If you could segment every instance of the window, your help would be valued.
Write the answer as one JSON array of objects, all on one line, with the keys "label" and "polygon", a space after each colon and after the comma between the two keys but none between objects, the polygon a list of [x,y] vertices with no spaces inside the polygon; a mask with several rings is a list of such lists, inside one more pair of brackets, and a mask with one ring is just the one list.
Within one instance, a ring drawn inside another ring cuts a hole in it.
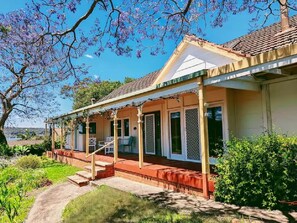
[{"label": "window", "polygon": [[219,155],[223,154],[224,150],[223,145],[223,130],[222,113],[222,109],[221,105],[216,107],[211,107],[207,109],[208,125],[209,146],[209,152],[210,157],[218,157]]},{"label": "window", "polygon": [[171,113],[170,114],[171,134],[171,149],[172,154],[182,154],[181,136],[181,123],[180,112],[173,112]]},{"label": "window", "polygon": [[[123,134],[124,136],[128,136],[130,135],[129,132],[129,119],[123,119],[125,120],[119,119],[121,120],[117,120],[118,126],[117,125],[118,131],[118,135],[120,138]],[[111,121],[110,124],[110,136],[114,136],[114,121]]]},{"label": "window", "polygon": [[[89,122],[89,133],[92,134],[96,134],[96,124],[95,122],[91,122],[90,124]],[[83,123],[79,125],[79,133],[82,134],[86,134],[86,123]]]},{"label": "window", "polygon": [[129,119],[124,119],[124,136],[129,136],[130,135],[129,130]]}]

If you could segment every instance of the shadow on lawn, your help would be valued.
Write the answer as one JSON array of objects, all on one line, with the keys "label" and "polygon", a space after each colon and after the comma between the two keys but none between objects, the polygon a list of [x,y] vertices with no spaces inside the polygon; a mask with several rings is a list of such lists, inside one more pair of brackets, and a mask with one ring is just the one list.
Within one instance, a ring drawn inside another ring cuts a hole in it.
[{"label": "shadow on lawn", "polygon": [[217,202],[210,200],[206,200],[202,198],[187,195],[170,191],[165,191],[158,193],[154,193],[142,196],[140,197],[147,199],[156,203],[161,206],[165,206],[170,207],[176,210],[182,210],[182,212],[196,216],[203,214],[203,216],[217,216],[230,215],[239,218],[251,218],[254,220],[258,220],[266,222],[297,222],[297,216],[296,209],[291,208],[282,210],[283,211],[277,210],[272,211],[251,207],[240,207],[233,205]]}]

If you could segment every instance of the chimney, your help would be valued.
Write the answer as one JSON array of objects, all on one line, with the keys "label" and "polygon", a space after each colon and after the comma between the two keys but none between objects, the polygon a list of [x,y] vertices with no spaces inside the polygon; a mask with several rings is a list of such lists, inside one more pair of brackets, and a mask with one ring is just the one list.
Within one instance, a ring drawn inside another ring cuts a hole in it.
[{"label": "chimney", "polygon": [[287,0],[280,0],[280,2],[279,0],[280,4],[281,20],[281,31],[283,32],[289,29],[290,28],[289,21],[288,9],[287,4]]}]

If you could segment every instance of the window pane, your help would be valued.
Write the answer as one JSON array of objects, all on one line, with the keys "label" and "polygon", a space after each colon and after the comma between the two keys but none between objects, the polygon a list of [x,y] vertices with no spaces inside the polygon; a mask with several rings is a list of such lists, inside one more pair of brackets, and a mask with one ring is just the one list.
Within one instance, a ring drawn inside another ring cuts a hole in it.
[{"label": "window pane", "polygon": [[114,121],[111,121],[110,124],[110,136],[114,136]]},{"label": "window pane", "polygon": [[209,148],[210,156],[213,157],[217,157],[222,154],[223,154],[224,151],[223,146],[223,137],[222,118],[222,107],[218,106],[220,107],[212,107],[207,109],[208,125],[209,144]]},{"label": "window pane", "polygon": [[171,132],[171,138],[172,154],[182,154],[181,137],[181,129],[180,116],[180,112],[174,112],[170,114]]},{"label": "window pane", "polygon": [[124,136],[129,136],[130,135],[129,132],[129,119],[124,119]]}]

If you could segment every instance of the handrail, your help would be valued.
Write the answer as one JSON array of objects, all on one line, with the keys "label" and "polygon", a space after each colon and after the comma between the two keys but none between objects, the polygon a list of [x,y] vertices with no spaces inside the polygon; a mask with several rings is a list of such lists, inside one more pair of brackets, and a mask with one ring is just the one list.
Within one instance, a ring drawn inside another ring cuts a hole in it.
[{"label": "handrail", "polygon": [[92,180],[96,179],[95,178],[95,154],[100,151],[107,147],[108,146],[114,143],[114,141],[115,140],[111,141],[106,144],[90,154],[85,157],[88,158],[90,156],[92,156],[91,163],[91,168]]},{"label": "handrail", "polygon": [[95,151],[85,157],[87,158],[92,155],[102,150],[108,146],[114,143],[114,139],[113,141],[111,141],[106,144]]}]

